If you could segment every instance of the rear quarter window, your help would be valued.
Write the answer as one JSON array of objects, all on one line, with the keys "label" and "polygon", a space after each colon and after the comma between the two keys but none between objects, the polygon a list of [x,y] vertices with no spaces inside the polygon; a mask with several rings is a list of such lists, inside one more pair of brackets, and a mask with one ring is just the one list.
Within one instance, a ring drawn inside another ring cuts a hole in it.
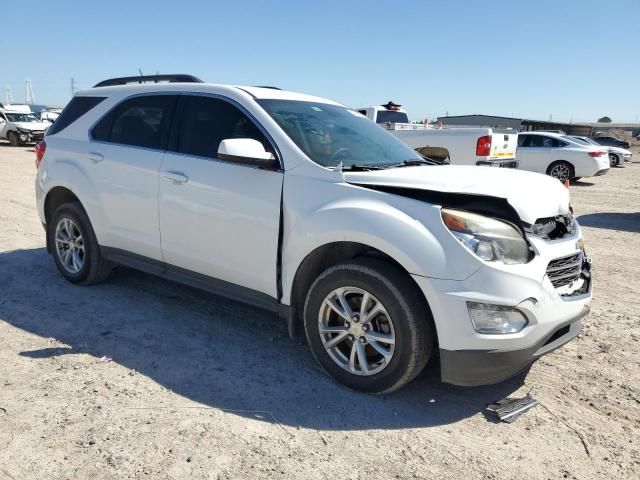
[{"label": "rear quarter window", "polygon": [[87,97],[77,96],[72,99],[52,125],[48,131],[48,135],[53,135],[60,132],[103,101],[107,97]]}]

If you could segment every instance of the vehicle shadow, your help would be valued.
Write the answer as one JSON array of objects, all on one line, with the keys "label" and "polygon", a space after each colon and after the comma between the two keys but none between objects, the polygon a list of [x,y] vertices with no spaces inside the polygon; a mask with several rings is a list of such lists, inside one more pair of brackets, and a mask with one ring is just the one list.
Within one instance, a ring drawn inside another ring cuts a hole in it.
[{"label": "vehicle shadow", "polygon": [[598,213],[582,215],[578,219],[580,225],[589,227],[629,232],[636,233],[640,232],[640,212],[631,213],[617,212],[606,212],[602,213]]},{"label": "vehicle shadow", "polygon": [[573,187],[589,187],[594,185],[594,183],[592,182],[587,182],[583,180],[574,180],[569,184]]},{"label": "vehicle shadow", "polygon": [[108,355],[114,362],[148,377],[186,399],[243,416],[286,425],[323,430],[398,429],[448,424],[481,412],[487,405],[512,393],[522,385],[525,374],[494,386],[471,388],[454,387],[440,382],[437,361],[433,361],[415,381],[392,395],[377,396],[358,393],[337,384],[320,370],[302,339],[290,340],[283,322],[273,314],[135,271],[119,268],[106,283],[91,287],[78,287],[67,282],[60,276],[44,248],[0,253],[0,319],[18,328],[45,338],[55,338],[66,346],[22,351],[20,355],[35,361],[55,357],[62,361],[75,353],[89,354],[98,359]]}]

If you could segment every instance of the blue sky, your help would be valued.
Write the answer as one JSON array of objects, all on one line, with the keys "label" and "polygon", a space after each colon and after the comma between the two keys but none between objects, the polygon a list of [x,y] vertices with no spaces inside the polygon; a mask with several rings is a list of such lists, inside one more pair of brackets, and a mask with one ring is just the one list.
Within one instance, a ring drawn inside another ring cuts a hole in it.
[{"label": "blue sky", "polygon": [[31,79],[37,103],[65,104],[70,97],[70,77],[81,87],[88,87],[105,78],[137,74],[139,68],[145,73],[191,73],[213,83],[268,85],[325,96],[355,107],[394,101],[407,107],[412,118],[479,113],[565,121],[593,121],[605,114],[620,122],[637,121],[640,114],[640,0],[576,1],[381,1],[250,1],[214,2],[113,0],[108,2],[33,1],[28,6],[19,1],[3,2],[0,41],[0,102],[5,100],[5,87],[11,85],[15,102],[25,100],[25,79]]}]

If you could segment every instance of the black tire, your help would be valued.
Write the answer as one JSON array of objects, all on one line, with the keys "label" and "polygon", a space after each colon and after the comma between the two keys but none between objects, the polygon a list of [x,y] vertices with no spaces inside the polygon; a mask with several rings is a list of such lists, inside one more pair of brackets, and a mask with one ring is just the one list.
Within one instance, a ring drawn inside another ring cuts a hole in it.
[{"label": "black tire", "polygon": [[[547,169],[547,174],[561,181],[567,180],[572,181],[575,179],[575,171],[573,165],[565,161],[562,160],[553,162]],[[568,178],[560,178],[560,176],[554,173],[559,170],[568,172]]]},{"label": "black tire", "polygon": [[11,131],[13,132],[9,132],[7,138],[11,146],[20,146],[23,144],[20,140],[19,135],[15,132]]},{"label": "black tire", "polygon": [[[364,258],[332,266],[319,275],[308,291],[303,312],[306,337],[314,356],[318,362],[333,378],[351,388],[365,392],[382,394],[391,392],[398,389],[415,378],[425,367],[432,353],[435,337],[431,312],[418,288],[407,274],[391,264],[376,259]],[[395,349],[390,361],[382,370],[369,376],[359,376],[344,369],[333,360],[325,348],[320,334],[319,317],[326,297],[336,289],[347,286],[365,290],[379,300],[387,311],[395,333]]]},{"label": "black tire", "polygon": [[614,153],[610,153],[609,156],[610,163],[610,167],[614,167],[620,165],[620,160],[618,155]]},{"label": "black tire", "polygon": [[[95,284],[105,280],[111,272],[113,267],[112,263],[102,257],[97,240],[89,219],[81,205],[77,203],[66,203],[59,206],[55,211],[47,227],[48,244],[50,245],[56,266],[65,279],[75,284],[88,285]],[[57,226],[63,218],[68,218],[74,222],[84,242],[84,254],[82,268],[76,273],[70,272],[63,264],[57,249],[55,235]]]}]

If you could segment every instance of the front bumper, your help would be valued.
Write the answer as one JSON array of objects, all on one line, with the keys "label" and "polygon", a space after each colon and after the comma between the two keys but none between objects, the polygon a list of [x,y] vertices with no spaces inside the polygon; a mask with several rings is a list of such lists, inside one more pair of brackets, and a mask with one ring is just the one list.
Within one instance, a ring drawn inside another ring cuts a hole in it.
[{"label": "front bumper", "polygon": [[524,370],[543,355],[549,353],[567,343],[579,334],[581,327],[581,318],[589,313],[588,304],[577,317],[561,324],[554,330],[533,346],[524,349],[508,351],[476,350],[461,350],[455,351],[440,349],[441,369],[441,377],[443,382],[463,386],[474,386],[494,384],[510,378]]},{"label": "front bumper", "polygon": [[[553,241],[529,238],[538,254],[529,264],[517,265],[486,264],[467,279],[460,281],[413,276],[429,303],[436,327],[441,358],[441,375],[444,382],[466,386],[482,385],[500,382],[520,372],[540,357],[574,338],[580,330],[580,319],[588,313],[592,296],[591,266],[586,258],[578,269],[579,280],[574,284],[581,286],[574,288],[560,286],[556,288],[547,274],[547,269],[552,261],[572,256],[581,251],[581,236],[579,228],[571,238]],[[527,317],[528,323],[520,332],[507,334],[481,334],[475,331],[469,317],[467,302],[472,302],[515,307]]]},{"label": "front bumper", "polygon": [[44,131],[19,131],[19,136],[20,140],[24,143],[36,143],[44,139]]}]

